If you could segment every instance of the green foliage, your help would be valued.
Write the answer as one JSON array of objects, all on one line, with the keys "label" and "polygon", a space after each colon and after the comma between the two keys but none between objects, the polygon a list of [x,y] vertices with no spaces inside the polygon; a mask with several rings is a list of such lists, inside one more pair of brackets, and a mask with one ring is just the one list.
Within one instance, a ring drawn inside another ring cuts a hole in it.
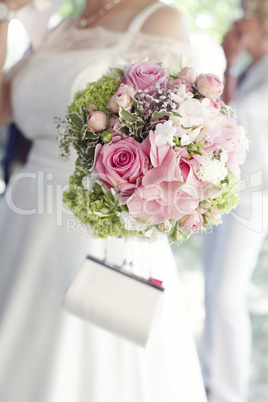
[{"label": "green foliage", "polygon": [[215,206],[220,208],[222,216],[224,214],[225,214],[229,213],[232,209],[236,207],[238,203],[238,195],[240,183],[240,182],[229,170],[228,178],[229,179],[224,181],[226,182],[221,182],[222,194],[218,197],[212,200],[211,199],[211,203],[212,207]]},{"label": "green foliage", "polygon": [[67,121],[63,124],[58,126],[59,132],[59,146],[62,157],[68,157],[70,145],[77,151],[76,166],[82,170],[87,174],[91,168],[93,163],[95,148],[98,143],[105,143],[110,138],[111,140],[111,133],[107,131],[101,132],[96,132],[90,131],[87,122],[87,117],[89,113],[85,108],[89,105],[95,105],[96,110],[106,113],[107,117],[111,117],[113,113],[108,106],[108,101],[116,91],[120,82],[120,78],[116,76],[105,75],[98,81],[87,84],[86,88],[77,92],[72,103],[68,108]]},{"label": "green foliage", "polygon": [[105,238],[110,236],[115,237],[119,236],[121,233],[121,225],[120,220],[116,213],[122,211],[122,210],[114,194],[110,191],[106,190],[104,186],[96,182],[93,187],[93,191],[85,190],[82,184],[82,180],[85,175],[77,168],[69,180],[69,190],[64,193],[64,201],[68,207],[72,210],[77,219],[86,224],[89,224],[94,230],[93,234],[98,237]]},{"label": "green foliage", "polygon": [[146,137],[143,137],[142,133],[145,123],[144,118],[140,117],[138,112],[134,109],[133,113],[130,112],[125,109],[126,108],[120,107],[119,114],[119,120],[121,128],[121,132],[125,135],[129,136],[133,136],[137,141],[141,140],[141,141]]},{"label": "green foliage", "polygon": [[68,113],[76,113],[81,114],[81,105],[88,105],[93,104],[96,106],[96,110],[111,113],[111,111],[108,106],[108,101],[116,91],[120,83],[120,77],[116,76],[108,75],[103,75],[99,81],[95,82],[88,83],[85,89],[79,91],[75,93],[74,99],[72,103],[68,108]]},{"label": "green foliage", "polygon": [[79,15],[83,9],[85,5],[85,1],[83,0],[63,0],[60,4],[59,9],[58,7],[57,13],[61,15],[64,18],[71,16]]}]

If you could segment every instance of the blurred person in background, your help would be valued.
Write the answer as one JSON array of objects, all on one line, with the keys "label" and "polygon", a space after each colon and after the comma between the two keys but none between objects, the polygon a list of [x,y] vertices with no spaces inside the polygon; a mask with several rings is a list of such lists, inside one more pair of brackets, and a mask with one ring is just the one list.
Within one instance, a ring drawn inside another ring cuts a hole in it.
[{"label": "blurred person in background", "polygon": [[[14,120],[25,136],[34,142],[21,175],[15,176],[8,187],[0,209],[0,402],[161,402],[166,401],[205,402],[206,398],[194,343],[184,308],[175,264],[169,246],[163,242],[146,246],[131,241],[131,247],[136,252],[133,264],[152,261],[152,274],[157,269],[165,283],[165,302],[159,318],[159,329],[145,350],[62,311],[61,305],[65,290],[88,252],[99,258],[104,257],[106,241],[89,239],[80,232],[81,228],[62,206],[62,192],[74,168],[72,157],[68,165],[58,157],[57,131],[54,116],[63,118],[74,93],[85,86],[87,82],[96,80],[112,65],[144,60],[147,56],[151,62],[162,61],[165,66],[179,65],[182,53],[185,65],[189,64],[191,50],[188,39],[188,32],[184,17],[174,8],[153,0],[88,0],[81,15],[64,21],[47,35],[43,41],[8,76],[0,75],[0,120],[2,125]],[[0,61],[2,70],[5,57],[7,32],[9,23],[5,14],[5,4],[11,9],[19,9],[25,0],[9,0],[2,4],[2,15],[0,23]],[[111,239],[106,248],[124,260],[129,249],[120,239]]]},{"label": "blurred person in background", "polygon": [[[235,22],[224,38],[222,46],[225,53],[227,64],[223,100],[236,110],[239,123],[245,128],[249,143],[249,149],[245,164],[242,167],[242,184],[239,205],[235,211],[223,219],[223,223],[214,229],[212,234],[204,236],[205,301],[206,315],[201,351],[201,357],[205,384],[207,388],[210,402],[246,402],[248,398],[248,389],[250,373],[251,328],[247,302],[247,289],[268,229],[268,70],[268,0],[246,0],[242,1],[243,17]],[[238,63],[243,52],[247,52],[251,60],[249,65],[242,74],[238,74]]]}]

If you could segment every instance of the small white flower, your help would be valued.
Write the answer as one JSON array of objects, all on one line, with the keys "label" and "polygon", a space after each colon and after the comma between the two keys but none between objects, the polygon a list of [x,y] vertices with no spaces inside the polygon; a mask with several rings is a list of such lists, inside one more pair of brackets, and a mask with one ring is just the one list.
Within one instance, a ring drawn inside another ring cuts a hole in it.
[{"label": "small white flower", "polygon": [[181,145],[184,146],[188,145],[192,142],[191,141],[188,134],[183,134],[181,137]]},{"label": "small white flower", "polygon": [[202,181],[207,181],[213,184],[218,185],[220,181],[225,179],[225,178],[228,174],[228,169],[223,161],[213,158],[207,163],[203,165],[202,164],[198,164],[196,174],[198,178]]},{"label": "small white flower", "polygon": [[58,132],[60,137],[64,137],[64,135],[68,134],[70,129],[70,126],[69,122],[63,122],[63,124],[62,122],[58,128]]},{"label": "small white flower", "polygon": [[119,216],[121,224],[123,225],[126,230],[133,231],[142,231],[146,229],[147,228],[147,224],[144,224],[139,222],[132,216],[127,212],[126,211],[122,211]]},{"label": "small white flower", "polygon": [[177,93],[172,93],[170,94],[170,98],[174,101],[179,104],[187,100],[192,98],[194,96],[192,92],[186,92],[185,89],[186,88],[185,85],[180,85],[180,86],[177,91]]},{"label": "small white flower", "polygon": [[178,111],[180,115],[179,119],[182,125],[187,128],[195,126],[199,126],[203,124],[204,122],[204,117],[209,115],[209,111],[207,108],[207,103],[205,98],[201,103],[199,100],[195,99],[189,99],[180,104]]},{"label": "small white flower", "polygon": [[220,161],[224,163],[226,163],[228,160],[228,155],[226,151],[222,148],[220,154]]},{"label": "small white flower", "polygon": [[[181,124],[178,116],[171,115],[170,117],[169,115],[169,120],[172,121],[172,125],[176,127],[181,127]],[[176,135],[178,135],[177,133]]]},{"label": "small white flower", "polygon": [[157,146],[160,146],[167,143],[172,146],[173,146],[173,138],[177,131],[175,127],[173,125],[171,120],[167,120],[164,124],[159,123],[156,127],[155,134],[155,142]]},{"label": "small white flower", "polygon": [[153,243],[160,240],[161,242],[164,238],[165,234],[161,232],[154,226],[149,229],[149,230],[144,233],[145,237],[149,240],[148,241]]},{"label": "small white flower", "polygon": [[191,143],[194,143],[199,135],[201,130],[204,128],[204,125],[200,125],[202,126],[199,126],[191,130],[188,129],[187,132],[188,130],[188,135]]}]

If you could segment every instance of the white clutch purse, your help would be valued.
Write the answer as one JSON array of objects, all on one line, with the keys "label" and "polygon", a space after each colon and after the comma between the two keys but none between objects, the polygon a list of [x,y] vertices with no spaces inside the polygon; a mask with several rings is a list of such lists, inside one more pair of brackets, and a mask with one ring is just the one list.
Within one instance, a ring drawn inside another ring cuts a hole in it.
[{"label": "white clutch purse", "polygon": [[147,280],[122,270],[118,269],[92,257],[88,256],[84,262],[73,280],[66,291],[63,302],[63,307],[69,312],[115,334],[144,347],[146,346],[153,323],[156,318],[158,309],[162,298],[164,294],[164,289],[160,281],[152,279]]}]

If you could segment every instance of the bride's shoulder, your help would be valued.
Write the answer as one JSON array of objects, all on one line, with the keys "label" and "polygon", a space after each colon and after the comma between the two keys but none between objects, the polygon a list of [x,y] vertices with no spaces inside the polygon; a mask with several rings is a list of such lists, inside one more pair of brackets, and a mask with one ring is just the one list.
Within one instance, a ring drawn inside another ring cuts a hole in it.
[{"label": "bride's shoulder", "polygon": [[71,40],[73,33],[71,28],[74,26],[75,18],[73,17],[69,17],[60,21],[58,24],[48,31],[40,45],[39,45],[37,49],[38,51],[43,50],[58,48],[60,44],[65,42]]},{"label": "bride's shoulder", "polygon": [[172,38],[177,41],[182,42],[189,42],[189,32],[188,23],[185,15],[176,8],[172,6],[166,5],[165,6],[158,8],[146,21],[142,27],[141,31],[148,34]]}]

